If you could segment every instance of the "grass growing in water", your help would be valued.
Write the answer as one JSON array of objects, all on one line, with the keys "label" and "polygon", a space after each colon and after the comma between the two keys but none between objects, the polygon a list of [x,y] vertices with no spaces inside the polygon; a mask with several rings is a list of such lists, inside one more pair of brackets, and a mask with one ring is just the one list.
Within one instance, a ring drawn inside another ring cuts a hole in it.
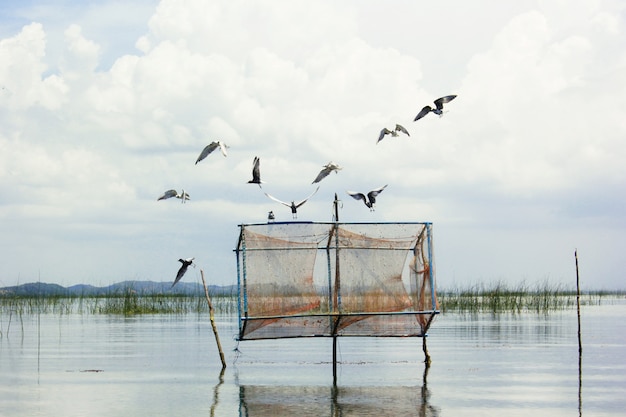
[{"label": "grass growing in water", "polygon": [[[162,314],[204,314],[210,312],[204,295],[155,294],[139,295],[131,291],[127,291],[123,293],[112,294],[105,296],[73,296],[69,297],[49,296],[0,296],[0,317],[7,318],[40,313],[60,315],[75,314],[104,314],[121,315]],[[213,306],[217,314],[234,314],[237,310],[236,298],[231,296],[212,296]]]},{"label": "grass growing in water", "polygon": [[[488,313],[496,314],[501,313],[508,313],[519,314],[525,312],[546,313],[576,307],[576,291],[566,289],[560,285],[554,286],[547,283],[539,284],[534,287],[529,287],[526,283],[522,283],[512,289],[502,282],[497,282],[488,286],[482,284],[438,292],[438,298],[441,312]],[[595,292],[582,295],[581,304],[600,304],[602,296],[610,295],[607,293]]]},{"label": "grass growing in water", "polygon": [[[24,315],[41,313],[62,315],[75,314],[102,314],[123,315],[160,314],[208,314],[209,310],[204,294],[190,295],[164,293],[138,294],[129,289],[122,292],[101,296],[21,296],[6,294],[0,295],[0,321],[8,323],[10,319],[13,323]],[[559,286],[552,286],[546,283],[531,287],[524,283],[511,288],[501,281],[488,285],[480,284],[462,288],[437,291],[441,312],[478,313],[511,313],[515,314],[528,313],[546,314],[555,311],[576,307],[576,292]],[[210,295],[216,314],[237,314],[237,298],[233,295]],[[602,300],[617,296],[624,296],[623,292],[614,292],[599,291],[586,293],[581,296],[581,304],[601,305]]]}]

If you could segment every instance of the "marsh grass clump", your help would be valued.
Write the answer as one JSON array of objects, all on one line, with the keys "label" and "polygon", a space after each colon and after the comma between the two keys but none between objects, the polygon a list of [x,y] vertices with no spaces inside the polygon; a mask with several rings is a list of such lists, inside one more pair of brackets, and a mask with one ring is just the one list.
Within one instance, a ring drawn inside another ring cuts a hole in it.
[{"label": "marsh grass clump", "polygon": [[[483,284],[439,292],[438,296],[441,312],[490,313],[494,314],[505,313],[519,314],[526,312],[541,313],[545,314],[555,311],[576,307],[576,291],[568,290],[560,285],[553,285],[546,282],[530,287],[525,283],[521,283],[512,288],[503,282],[499,281],[489,285]],[[593,292],[585,295],[583,304],[600,304],[602,297]]]},{"label": "marsh grass clump", "polygon": [[[204,296],[200,295],[189,295],[158,293],[140,295],[133,291],[125,291],[124,293],[100,298],[94,307],[92,312],[102,314],[117,314],[128,315],[151,314],[186,314],[195,313],[197,314],[208,313],[209,309]],[[234,311],[232,306],[236,306],[236,300],[231,297],[216,297],[216,300],[226,299],[226,301],[214,303],[214,308],[220,313],[228,314]]]},{"label": "marsh grass clump", "polygon": [[58,314],[60,315],[72,313],[74,309],[73,305],[74,303],[73,298],[56,296],[36,296],[4,295],[0,297],[0,315],[4,315],[12,313],[25,314],[35,314],[39,313],[48,314]]},{"label": "marsh grass clump", "polygon": [[[150,294],[139,294],[131,289],[103,295],[58,296],[54,295],[28,296],[5,294],[0,294],[0,320],[6,323],[23,315],[42,314],[64,315],[75,314],[106,314],[121,315],[162,314],[208,314],[209,310],[204,294],[191,295],[187,294],[156,293]],[[237,300],[235,296],[227,295],[211,296],[214,309],[217,314],[232,314],[237,312]]]}]

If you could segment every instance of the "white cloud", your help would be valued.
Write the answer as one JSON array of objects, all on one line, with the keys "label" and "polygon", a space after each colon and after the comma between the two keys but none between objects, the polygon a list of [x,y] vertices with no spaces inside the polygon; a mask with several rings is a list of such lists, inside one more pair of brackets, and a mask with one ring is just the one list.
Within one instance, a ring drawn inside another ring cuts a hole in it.
[{"label": "white cloud", "polygon": [[[600,149],[587,153],[600,142],[592,143],[598,132],[602,108],[612,108],[614,104],[595,102],[591,93],[584,99],[577,91],[584,89],[597,73],[597,65],[594,59],[597,47],[584,35],[576,33],[556,39],[546,26],[548,21],[541,13],[534,11],[514,18],[496,38],[492,50],[476,55],[469,64],[469,72],[462,89],[464,105],[481,109],[471,127],[479,133],[486,133],[477,145],[494,156],[489,164],[484,164],[484,176],[500,180],[503,186],[515,192],[545,189],[552,190],[593,177],[604,177],[607,173],[592,159],[602,158]],[[623,152],[614,133],[601,140],[603,149],[608,153]],[[601,162],[610,170],[618,166],[608,157]],[[482,171],[480,165],[466,168],[474,173]],[[486,155],[469,160],[481,163],[486,160]],[[488,133],[497,125],[497,139]],[[610,97],[611,102],[621,101],[616,97]]]},{"label": "white cloud", "polygon": [[80,72],[91,73],[97,68],[100,49],[97,44],[83,37],[80,26],[73,24],[65,32],[65,39],[68,53],[61,63],[63,70],[64,76],[68,77],[72,77],[72,71]]},{"label": "white cloud", "polygon": [[613,15],[609,13],[604,12],[600,12],[592,18],[591,22],[593,26],[597,31],[616,36],[620,35],[623,31],[623,23],[618,16]]},{"label": "white cloud", "polygon": [[[88,260],[71,273],[54,262],[55,256],[42,257],[40,266],[56,279],[73,283],[84,275],[108,282],[136,276],[159,280],[179,256],[193,256],[212,264],[221,284],[234,281],[234,262],[229,261],[238,223],[264,221],[270,209],[283,221],[292,218],[288,209],[268,200],[256,185],[250,185],[252,157],[260,155],[264,190],[284,200],[303,198],[314,190],[311,182],[323,164],[333,159],[345,168],[323,181],[319,193],[301,209],[301,219],[330,220],[332,196],[336,191],[344,202],[340,217],[346,221],[433,220],[444,232],[437,258],[442,284],[459,258],[467,262],[464,273],[454,266],[457,279],[501,278],[521,247],[535,250],[527,224],[537,225],[537,236],[560,245],[575,245],[571,237],[587,231],[591,243],[600,230],[626,224],[623,214],[605,207],[624,202],[615,195],[625,187],[626,84],[622,5],[584,2],[574,11],[567,4],[523,2],[507,7],[491,0],[447,14],[438,8],[400,1],[393,14],[385,18],[376,2],[218,2],[165,0],[149,12],[137,7],[113,41],[106,35],[120,4],[104,3],[93,9],[74,8],[67,21],[41,10],[37,15],[44,23],[33,23],[0,41],[0,189],[2,193],[0,215],[14,226],[0,243],[5,251],[20,236],[39,250],[78,251]],[[389,183],[374,214],[345,194],[346,188],[365,191]],[[445,94],[459,94],[440,119],[432,114],[417,122],[412,121],[420,108]],[[30,248],[24,243],[0,273],[0,280],[22,273]],[[195,166],[200,149],[217,138],[231,145],[227,159],[217,152]],[[537,275],[563,278],[568,270],[542,253]],[[155,199],[168,188],[185,189],[193,196],[189,204]],[[412,134],[375,143],[380,129],[402,123]],[[128,259],[128,252],[138,254],[132,266],[117,264],[110,259]],[[617,275],[600,267],[616,261],[594,260],[614,284]],[[485,262],[489,252],[498,249],[499,262]],[[612,234],[610,245],[622,244],[619,234]],[[106,21],[93,25],[98,9]],[[439,28],[446,15],[450,20],[444,32]],[[594,221],[594,230],[584,230],[585,221]],[[483,236],[477,246],[471,242],[476,234]]]},{"label": "white cloud", "polygon": [[41,59],[45,56],[46,37],[41,24],[33,23],[24,27],[20,33],[13,37],[0,41],[0,79],[3,85],[9,92],[8,98],[9,106],[19,108],[24,108],[37,105],[50,109],[56,109],[60,106],[67,88],[63,80],[55,75],[44,76],[46,66]]}]

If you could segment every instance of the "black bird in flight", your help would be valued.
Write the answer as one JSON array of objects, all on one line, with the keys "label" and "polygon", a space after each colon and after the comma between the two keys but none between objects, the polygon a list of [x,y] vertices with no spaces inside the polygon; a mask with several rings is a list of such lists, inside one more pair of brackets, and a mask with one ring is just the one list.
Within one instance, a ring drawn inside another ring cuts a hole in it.
[{"label": "black bird in flight", "polygon": [[358,192],[348,191],[347,192],[350,196],[357,200],[363,200],[364,204],[371,210],[369,211],[374,211],[374,206],[376,201],[376,197],[388,186],[386,185],[378,188],[370,191],[367,194],[367,196],[362,193]]},{"label": "black bird in flight", "polygon": [[319,185],[314,192],[304,199],[296,203],[293,201],[290,203],[285,202],[278,199],[274,197],[267,193],[263,193],[269,198],[290,208],[292,212],[292,216],[295,220],[297,217],[297,209],[301,206],[319,190]]},{"label": "black bird in flight", "polygon": [[447,96],[441,97],[435,100],[434,103],[436,107],[434,108],[428,105],[424,106],[420,112],[415,116],[414,122],[426,116],[429,112],[433,112],[441,117],[443,114],[443,104],[451,101],[458,96],[454,95],[449,95]]},{"label": "black bird in flight", "polygon": [[188,266],[193,264],[194,257],[191,258],[183,259],[182,258],[178,260],[182,264],[180,268],[177,273],[175,280],[172,285],[171,288],[179,281],[183,276],[186,273]]},{"label": "black bird in flight", "polygon": [[252,180],[248,181],[248,183],[251,183],[258,184],[260,188],[262,182],[260,176],[260,160],[259,158],[255,156],[253,161]]}]

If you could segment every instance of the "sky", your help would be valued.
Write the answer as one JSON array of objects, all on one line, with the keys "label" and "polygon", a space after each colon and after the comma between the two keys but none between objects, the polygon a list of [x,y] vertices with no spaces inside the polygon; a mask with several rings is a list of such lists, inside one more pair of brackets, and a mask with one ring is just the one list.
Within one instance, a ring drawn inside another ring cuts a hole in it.
[{"label": "sky", "polygon": [[[240,224],[265,222],[271,209],[279,222],[292,220],[290,209],[265,197],[264,191],[284,201],[301,200],[316,189],[311,183],[323,165],[332,160],[344,168],[321,181],[319,191],[297,211],[299,221],[331,221],[334,193],[341,199],[341,222],[433,222],[437,287],[446,289],[495,284],[576,288],[575,249],[578,254],[582,289],[626,289],[626,5],[623,1],[579,0],[491,0],[431,2],[351,0],[341,1],[142,0],[40,1],[8,0],[0,8],[0,287],[38,281],[69,285],[83,283],[102,286],[126,280],[170,281],[175,277],[179,258],[195,257],[197,266],[182,279],[196,281],[202,268],[209,284],[236,284],[236,247]],[[449,93],[457,95],[440,118],[434,114],[412,121],[422,107]],[[365,192],[388,183],[372,212],[345,192],[351,190]],[[227,158],[217,151],[195,165],[202,148],[217,139],[229,145]],[[411,134],[376,141],[382,128],[403,124]],[[156,200],[167,189],[186,190],[192,198],[184,205],[179,199]],[[249,183],[254,156],[260,157],[263,188]]]}]

